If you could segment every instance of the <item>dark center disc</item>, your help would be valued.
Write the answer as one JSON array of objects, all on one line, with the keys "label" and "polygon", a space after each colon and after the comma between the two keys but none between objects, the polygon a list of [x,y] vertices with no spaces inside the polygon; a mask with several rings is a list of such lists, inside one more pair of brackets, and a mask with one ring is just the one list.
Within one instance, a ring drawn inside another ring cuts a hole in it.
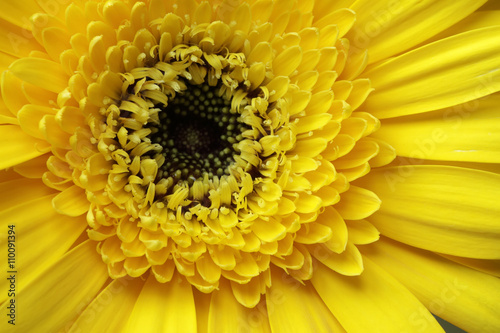
[{"label": "dark center disc", "polygon": [[233,155],[235,151],[232,145],[242,140],[241,133],[247,128],[238,121],[239,114],[231,109],[231,101],[218,94],[219,88],[206,85],[187,85],[187,89],[170,100],[167,107],[160,107],[161,110],[159,114],[160,124],[154,129],[151,137],[153,142],[158,143],[163,147],[162,153],[165,158],[165,162],[159,171],[159,178],[178,177],[180,171],[180,178],[186,180],[196,179],[206,173],[210,176],[227,174],[227,167],[234,162]]}]

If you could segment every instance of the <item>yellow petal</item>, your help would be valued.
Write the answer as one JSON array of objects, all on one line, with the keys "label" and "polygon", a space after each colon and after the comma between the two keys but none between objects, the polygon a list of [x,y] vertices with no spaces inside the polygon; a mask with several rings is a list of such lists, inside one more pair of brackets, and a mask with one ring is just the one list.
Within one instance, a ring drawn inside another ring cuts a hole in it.
[{"label": "yellow petal", "polygon": [[375,90],[369,97],[363,106],[367,109],[373,110],[372,114],[380,119],[418,113],[435,110],[467,102],[495,92],[500,90],[500,59],[497,55],[500,51],[500,26],[475,30],[438,41],[407,53],[386,62],[364,73],[370,79]]},{"label": "yellow petal", "polygon": [[40,51],[44,49],[37,43],[37,41],[33,37],[26,33],[24,29],[16,25],[0,19],[0,49],[4,52],[16,58],[21,57],[28,56],[31,51],[36,50]]},{"label": "yellow petal", "polygon": [[5,71],[10,65],[10,64],[16,60],[17,60],[17,58],[6,53],[0,51],[0,71]]},{"label": "yellow petal", "polygon": [[196,329],[197,325],[194,299],[191,285],[176,274],[170,282],[166,283],[159,283],[153,275],[148,278],[136,302],[127,324],[123,332],[131,332],[158,333],[162,332],[169,333],[182,332],[191,333],[196,333]]},{"label": "yellow petal", "polygon": [[21,58],[10,65],[9,69],[13,74],[22,80],[52,92],[58,93],[64,90],[68,85],[68,79],[67,75],[62,68],[61,65],[49,60],[38,58]]},{"label": "yellow petal", "polygon": [[44,116],[39,123],[39,128],[40,132],[44,135],[49,143],[58,148],[67,149],[71,149],[70,140],[70,135],[66,132],[64,132],[58,124],[54,115],[49,114]]},{"label": "yellow petal", "polygon": [[385,141],[370,136],[364,139],[367,140],[372,140],[378,145],[379,149],[379,153],[368,162],[371,167],[377,167],[384,166],[392,162],[396,157],[396,151],[393,146],[389,144]]},{"label": "yellow petal", "polygon": [[358,141],[353,149],[346,155],[334,161],[336,170],[348,169],[360,166],[364,164],[374,157],[379,153],[379,146],[375,141],[371,140],[365,140],[363,139]]},{"label": "yellow petal", "polygon": [[380,233],[372,224],[365,220],[360,220],[356,221],[345,221],[348,229],[348,237],[351,242],[355,244],[368,244],[372,243],[376,241],[380,238]]},{"label": "yellow petal", "polygon": [[208,333],[238,333],[255,331],[256,332],[270,332],[269,323],[266,311],[265,304],[262,302],[252,309],[247,308],[241,305],[234,297],[230,286],[227,280],[221,280],[219,290],[212,293],[210,304],[208,323]]},{"label": "yellow petal", "polygon": [[363,219],[369,216],[379,209],[381,201],[373,192],[363,188],[355,186],[351,186],[347,192],[341,194],[341,198],[339,203],[335,205],[335,208],[344,219],[355,220]]},{"label": "yellow petal", "polygon": [[[55,332],[65,329],[65,327],[92,298],[97,294],[108,278],[106,267],[95,250],[96,242],[86,241],[73,249],[51,266],[40,276],[17,293],[16,298],[17,309],[30,309],[29,316],[23,316],[23,320],[16,320],[16,329],[26,332],[38,331],[43,332]],[[3,313],[7,313],[7,301],[0,309]]]},{"label": "yellow petal", "polygon": [[136,278],[125,277],[120,279],[114,280],[103,290],[99,293],[83,312],[79,315],[69,331],[72,333],[84,332],[93,333],[99,333],[107,331],[119,332],[123,329],[126,322],[123,318],[128,318],[133,309],[135,303],[138,297],[144,282],[143,280]]},{"label": "yellow petal", "polygon": [[466,17],[487,1],[485,0],[471,0],[461,1],[445,0],[441,1],[425,0],[414,0],[403,2],[396,2],[385,0],[375,2],[367,0],[359,0],[351,7],[356,13],[356,23],[351,31],[346,35],[357,49],[369,48],[369,61],[372,63],[402,52],[422,42]]},{"label": "yellow petal", "polygon": [[[486,27],[495,26],[499,24],[500,20],[500,13],[499,8],[486,11],[481,7],[481,11],[477,11],[468,16],[457,24],[456,24],[425,41],[426,44],[448,37],[472,30]],[[494,1],[488,1],[486,5],[490,4],[495,3]]]},{"label": "yellow petal", "polygon": [[286,255],[282,258],[277,256],[272,256],[270,259],[273,264],[286,270],[288,269],[297,270],[301,269],[303,267],[305,262],[305,258],[303,254],[297,247],[293,246],[291,253]]},{"label": "yellow petal", "polygon": [[[16,246],[18,253],[24,253],[16,259],[16,269],[22,273],[21,281],[23,286],[35,279],[49,266],[60,259],[81,234],[87,225],[85,219],[71,219],[55,212],[51,204],[52,194],[33,199],[24,198],[19,204],[4,210],[0,211],[0,227],[7,231],[9,225],[14,225],[16,234],[24,236],[16,238]],[[20,186],[27,193],[36,190],[36,182],[30,181],[31,187],[23,186],[21,182],[17,182],[10,184]],[[8,280],[0,280],[0,287],[8,288]],[[33,244],[36,244],[36,251],[33,251]],[[14,198],[20,199],[20,195]]]},{"label": "yellow petal", "polygon": [[2,169],[17,165],[17,164],[22,163],[42,155],[51,149],[45,141],[38,140],[23,132],[19,126],[13,125],[0,125],[1,136],[0,137],[0,152],[2,156],[2,160],[0,162],[0,168]]},{"label": "yellow petal", "polygon": [[272,269],[272,287],[267,291],[266,296],[267,310],[272,331],[275,333],[302,332],[346,332],[313,288],[310,283],[302,284],[279,269]]},{"label": "yellow petal", "polygon": [[251,226],[253,233],[262,240],[266,242],[273,242],[280,239],[284,237],[286,233],[286,229],[280,222],[273,218],[269,219],[269,221],[265,221],[258,218]]},{"label": "yellow petal", "polygon": [[[10,111],[12,115],[17,115],[18,111],[25,105],[31,103],[22,92],[23,90],[23,82],[18,78],[10,71],[7,70],[2,73],[1,80],[1,89],[2,101],[6,108]],[[4,112],[1,112],[7,116],[9,115]]]},{"label": "yellow petal", "polygon": [[241,284],[234,281],[230,281],[231,289],[237,301],[242,305],[248,308],[252,308],[256,306],[259,302],[261,298],[261,286],[260,277],[254,277],[247,283]]},{"label": "yellow petal", "polygon": [[59,58],[62,52],[71,48],[69,41],[70,38],[68,34],[64,29],[56,27],[47,27],[42,32],[42,37],[44,44],[44,46],[48,53],[54,61],[58,62],[60,58]]},{"label": "yellow petal", "polygon": [[300,63],[302,59],[302,52],[300,46],[294,46],[286,49],[277,56],[273,61],[273,73],[277,76],[289,76],[297,67]]},{"label": "yellow petal", "polygon": [[500,118],[498,118],[498,106],[500,102],[500,94],[493,94],[482,99],[473,101],[442,110],[409,116],[388,119],[382,122],[381,128],[373,136],[389,143],[396,149],[398,155],[408,157],[417,162],[422,159],[481,162],[486,163],[500,163]]},{"label": "yellow petal", "polygon": [[340,214],[336,210],[331,207],[326,207],[323,213],[319,215],[315,223],[321,224],[327,227],[332,230],[332,234],[330,239],[325,243],[328,249],[336,253],[340,253],[344,251],[347,245],[348,237],[348,233],[347,228],[345,222]]},{"label": "yellow petal", "polygon": [[38,179],[42,178],[43,174],[48,171],[46,164],[49,154],[46,154],[17,165],[13,168],[16,172],[24,177],[33,179]]},{"label": "yellow petal", "polygon": [[300,230],[296,234],[295,242],[306,244],[313,244],[320,243],[324,242],[332,237],[332,230],[328,227],[322,224],[318,223],[313,223],[309,224],[303,224]]},{"label": "yellow petal", "polygon": [[356,20],[356,14],[353,10],[346,8],[343,8],[330,12],[318,21],[313,23],[315,26],[321,29],[328,25],[333,23],[339,26],[339,34],[338,38],[342,38],[351,28]]},{"label": "yellow petal", "polygon": [[382,209],[368,219],[382,234],[402,242],[425,249],[452,255],[484,259],[500,259],[500,222],[498,218],[500,214],[500,175],[483,171],[447,166],[411,166],[391,167],[374,170],[362,179],[363,186],[376,191],[382,201]]},{"label": "yellow petal", "polygon": [[403,286],[389,274],[365,257],[363,261],[365,265],[365,271],[359,277],[345,277],[320,264],[316,268],[311,281],[314,287],[325,303],[347,332],[371,332],[376,328],[381,328],[385,332],[403,332],[411,328],[415,331],[436,332],[443,332],[438,323],[421,303]]},{"label": "yellow petal", "polygon": [[45,139],[45,137],[39,128],[40,121],[45,115],[54,113],[54,109],[35,105],[27,104],[20,109],[18,113],[18,118],[20,125],[24,132],[25,132],[36,138]]},{"label": "yellow petal", "polygon": [[[22,178],[18,179],[13,179],[0,183],[0,211],[2,211],[22,205],[24,201],[28,201],[53,194],[55,191],[47,187],[39,180]],[[22,200],[18,199],[22,197]]]},{"label": "yellow petal", "polygon": [[216,283],[220,278],[221,272],[221,268],[214,263],[210,256],[206,256],[206,257],[199,259],[201,260],[196,261],[196,266],[197,270],[202,278],[209,283]]},{"label": "yellow petal", "polygon": [[494,260],[476,259],[459,257],[447,255],[439,254],[443,257],[452,261],[456,262],[460,264],[491,275],[498,277],[500,277],[500,260]]},{"label": "yellow petal", "polygon": [[2,4],[2,9],[0,12],[0,18],[1,18],[27,30],[31,30],[31,27],[27,20],[33,14],[38,12],[42,12],[42,9],[40,8],[35,0],[26,0],[28,1],[16,2],[11,2],[9,1]]},{"label": "yellow petal", "polygon": [[420,250],[392,241],[385,239],[375,243],[366,254],[371,259],[395,277],[403,284],[434,314],[469,332],[497,332],[500,325],[500,312],[498,306],[498,299],[500,299],[500,280],[496,278],[452,262],[432,253]]},{"label": "yellow petal", "polygon": [[55,209],[61,214],[71,216],[79,216],[84,214],[88,211],[90,204],[85,194],[85,190],[75,185],[73,185],[62,192],[55,197],[52,202]]},{"label": "yellow petal", "polygon": [[362,274],[364,268],[363,265],[363,261],[360,253],[356,246],[352,243],[347,243],[346,250],[339,254],[330,251],[324,244],[319,244],[310,246],[310,251],[313,256],[329,268],[343,275],[350,276],[356,276]]}]

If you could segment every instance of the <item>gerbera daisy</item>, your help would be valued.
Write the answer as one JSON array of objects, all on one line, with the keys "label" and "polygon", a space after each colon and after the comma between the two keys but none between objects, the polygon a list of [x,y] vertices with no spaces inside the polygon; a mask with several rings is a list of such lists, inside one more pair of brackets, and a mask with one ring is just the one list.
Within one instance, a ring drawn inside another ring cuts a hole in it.
[{"label": "gerbera daisy", "polygon": [[0,228],[5,276],[0,284],[2,327],[34,332],[442,332],[433,314],[471,333],[500,331],[500,120],[500,15],[498,2],[482,0],[439,1],[297,0],[122,0],[26,0],[2,1],[0,49],[1,88],[0,119]]}]

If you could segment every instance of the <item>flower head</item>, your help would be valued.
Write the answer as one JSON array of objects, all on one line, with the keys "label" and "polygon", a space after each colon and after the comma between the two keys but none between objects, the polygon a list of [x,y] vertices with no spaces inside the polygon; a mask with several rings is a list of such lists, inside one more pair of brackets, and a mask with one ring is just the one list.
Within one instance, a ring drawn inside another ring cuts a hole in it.
[{"label": "flower head", "polygon": [[[0,209],[10,225],[18,226],[19,240],[26,234],[49,255],[31,252],[26,261],[19,259],[19,270],[28,276],[18,295],[34,312],[32,318],[19,319],[19,325],[31,329],[46,317],[39,331],[83,330],[138,331],[147,322],[149,331],[294,331],[366,331],[376,324],[383,330],[422,329],[441,330],[430,311],[468,330],[499,328],[498,315],[490,307],[498,293],[484,292],[498,285],[499,239],[498,206],[499,164],[498,126],[494,112],[498,105],[499,27],[492,24],[498,13],[485,8],[474,13],[485,1],[398,3],[358,1],[193,1],[59,1],[52,6],[42,1],[8,5],[1,28],[11,33],[10,43],[3,41],[0,122],[3,189],[15,192]],[[439,310],[432,304],[450,278],[455,275],[462,279],[452,287],[458,301]],[[482,318],[478,323],[462,318],[467,310]],[[365,320],[355,320],[358,305],[367,313]],[[43,294],[52,294],[51,307],[43,307]],[[31,15],[28,27],[15,14]],[[486,304],[473,310],[469,305],[480,300]],[[54,307],[58,304],[66,308],[60,314]],[[383,317],[391,309],[394,319]],[[425,283],[414,275],[426,276]],[[54,290],[61,279],[61,290]]]}]

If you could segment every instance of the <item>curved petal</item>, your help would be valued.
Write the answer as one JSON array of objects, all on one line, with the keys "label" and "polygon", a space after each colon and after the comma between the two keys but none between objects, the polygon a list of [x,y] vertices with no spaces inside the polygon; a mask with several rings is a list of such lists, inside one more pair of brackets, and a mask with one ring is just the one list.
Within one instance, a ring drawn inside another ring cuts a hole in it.
[{"label": "curved petal", "polygon": [[354,186],[350,186],[349,190],[341,194],[340,202],[334,206],[334,207],[344,219],[353,220],[358,220],[366,218],[378,210],[381,204],[380,200],[374,192],[365,189],[361,187]]},{"label": "curved petal", "polygon": [[196,326],[197,328],[195,305],[191,285],[177,275],[168,283],[159,283],[156,279],[154,275],[150,275],[143,288],[139,296],[125,328],[123,332],[131,332],[158,333],[162,332],[169,333],[181,332],[192,333],[196,333]]},{"label": "curved petal", "polygon": [[[16,329],[25,332],[56,332],[65,328],[82,310],[99,291],[108,278],[106,266],[102,261],[95,249],[96,243],[91,241],[86,241],[73,249],[43,273],[34,281],[23,288],[16,294],[16,305],[18,309],[29,309],[29,313],[25,311],[22,320],[16,320]],[[5,302],[0,308],[1,313],[7,313],[7,306],[10,302]]]},{"label": "curved petal", "polygon": [[22,176],[22,177],[34,179],[41,179],[44,173],[48,171],[47,165],[47,161],[51,154],[46,154],[17,165],[13,168],[15,172]]},{"label": "curved petal", "polygon": [[349,332],[373,332],[375,328],[383,328],[383,332],[403,332],[408,331],[417,332],[421,331],[430,332],[443,332],[440,326],[424,306],[402,285],[394,278],[367,258],[364,257],[365,270],[361,276],[355,277],[347,277],[336,273],[320,264],[316,267],[312,280],[312,284],[325,303],[341,324]]},{"label": "curved petal", "polygon": [[373,134],[373,136],[390,143],[396,150],[398,155],[412,158],[417,160],[424,159],[479,162],[488,163],[500,163],[500,120],[498,113],[500,102],[500,94],[494,94],[481,99],[442,110],[414,115],[387,119],[383,121],[380,130]]},{"label": "curved petal", "polygon": [[[8,226],[14,226],[15,232],[19,236],[16,240],[16,250],[19,254],[16,260],[16,269],[22,274],[20,278],[23,286],[38,277],[41,272],[59,260],[78,238],[82,233],[87,225],[85,218],[71,218],[56,213],[52,207],[51,200],[54,195],[42,196],[44,197],[28,200],[22,200],[22,203],[6,210],[0,211],[0,226],[1,230],[8,230]],[[8,282],[5,278],[0,281],[0,288],[8,289]],[[5,295],[0,295],[0,299],[7,296],[6,292]],[[29,191],[25,186],[24,191]],[[34,244],[36,244],[36,250],[34,250]]]},{"label": "curved petal", "polygon": [[[32,35],[24,29],[14,24],[0,19],[0,50],[16,58],[28,56],[31,51],[35,50],[42,51],[43,49]],[[2,3],[2,13],[4,5],[6,4]],[[25,22],[29,22],[27,18]]]},{"label": "curved petal", "polygon": [[90,204],[86,197],[85,190],[81,188],[76,185],[74,185],[61,192],[56,196],[54,198],[52,202],[55,210],[61,214],[69,216],[79,216],[84,214],[88,211]]},{"label": "curved petal", "polygon": [[368,48],[370,64],[407,50],[431,37],[466,17],[487,1],[467,0],[463,1],[445,0],[436,1],[428,0],[395,1],[387,0],[377,1],[363,0],[358,0],[351,7],[356,13],[356,23],[347,36],[352,41],[352,45],[358,49]]},{"label": "curved petal", "polygon": [[36,0],[28,0],[24,1],[6,1],[2,3],[2,9],[0,12],[0,18],[10,22],[26,30],[31,30],[31,26],[29,23],[29,19],[31,15],[38,12],[42,12],[41,8],[37,4]]},{"label": "curved petal", "polygon": [[440,256],[460,264],[474,269],[478,271],[486,273],[493,276],[500,277],[500,260],[496,260],[476,259],[453,256],[448,255],[440,254]]},{"label": "curved petal", "polygon": [[410,245],[437,252],[464,257],[487,259],[500,259],[500,201],[500,175],[483,171],[447,166],[410,166],[391,167],[374,170],[362,179],[363,186],[377,192],[382,201],[381,209],[373,215],[369,219],[382,234]]},{"label": "curved petal", "polygon": [[4,169],[30,160],[46,153],[51,147],[44,141],[38,140],[23,132],[19,126],[13,125],[0,125],[0,155],[3,157],[0,161],[0,169]]},{"label": "curved petal", "polygon": [[[17,58],[10,55],[1,51],[0,52],[0,71],[2,72],[8,68],[12,62],[13,62],[18,59]],[[0,49],[4,50],[1,47],[0,48]]]},{"label": "curved petal", "polygon": [[144,284],[144,280],[128,277],[128,276],[120,279],[114,280],[103,290],[99,293],[89,305],[78,317],[68,332],[75,333],[83,332],[90,333],[113,332],[120,332],[126,323],[124,318],[128,318],[133,309],[135,303]]},{"label": "curved petal", "polygon": [[267,310],[269,315],[269,319],[273,333],[300,332],[324,332],[328,331],[339,332],[346,332],[313,288],[309,282],[303,285],[283,271],[275,268],[272,272],[272,286],[266,293]]},{"label": "curved petal", "polygon": [[60,64],[49,60],[38,58],[21,58],[10,65],[9,69],[15,76],[22,80],[52,92],[58,93],[64,90],[68,85],[68,77]]},{"label": "curved petal", "polygon": [[25,202],[34,200],[38,198],[48,196],[57,193],[43,184],[40,180],[22,178],[5,181],[0,183],[0,213],[10,209],[16,208],[25,204]]},{"label": "curved petal", "polygon": [[444,39],[412,51],[390,60],[362,74],[370,79],[375,90],[369,97],[365,103],[364,108],[380,119],[425,112],[444,108],[477,99],[500,90],[500,32],[500,25],[471,31]]},{"label": "curved petal", "polygon": [[430,165],[437,166],[435,165],[452,166],[485,171],[500,174],[500,163],[488,163],[466,162],[449,161],[429,160],[425,159],[421,160],[413,158],[402,157],[398,156],[391,164],[386,166],[397,166],[405,168],[410,168],[416,165]]},{"label": "curved petal", "polygon": [[[464,19],[456,24],[429,39],[425,41],[426,44],[455,35],[465,32],[477,29],[499,25],[500,19],[500,8],[497,8],[497,10],[481,11],[477,11],[468,16]],[[495,1],[489,1],[490,4]]]},{"label": "curved petal", "polygon": [[269,321],[265,302],[261,301],[257,306],[252,309],[247,308],[241,305],[236,299],[227,280],[221,280],[219,290],[212,293],[208,321],[208,333],[215,333],[251,332],[253,331],[266,332],[271,332],[269,325]]},{"label": "curved petal", "polygon": [[436,315],[469,332],[497,332],[500,327],[500,309],[497,304],[500,297],[500,280],[496,278],[452,262],[432,253],[420,250],[386,239],[383,239],[369,247],[369,251],[364,252],[367,256],[395,277],[411,291],[426,307]]}]

